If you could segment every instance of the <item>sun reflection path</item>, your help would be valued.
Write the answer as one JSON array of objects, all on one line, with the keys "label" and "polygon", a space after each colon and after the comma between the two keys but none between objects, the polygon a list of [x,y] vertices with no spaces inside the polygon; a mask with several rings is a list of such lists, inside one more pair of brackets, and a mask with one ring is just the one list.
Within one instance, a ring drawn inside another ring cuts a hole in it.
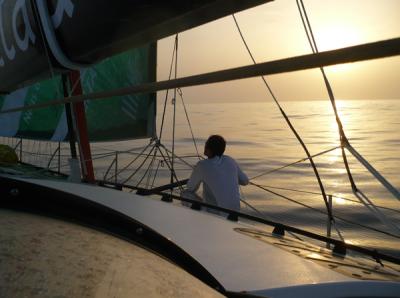
[{"label": "sun reflection path", "polygon": [[[342,100],[335,100],[335,102],[340,120],[342,124],[345,131],[346,133],[346,127],[351,124],[350,121],[351,120],[347,112],[346,111],[350,108],[352,103],[350,101]],[[335,119],[332,119],[334,120],[330,122],[330,126],[331,132],[335,132],[338,136],[338,129],[337,124]],[[333,114],[333,109],[332,112]]]},{"label": "sun reflection path", "polygon": [[333,197],[334,201],[333,199],[334,204],[344,205],[349,204],[349,202],[341,197],[340,193],[339,195],[336,195]]},{"label": "sun reflection path", "polygon": [[340,148],[339,148],[335,150],[331,152],[330,152],[327,158],[328,158],[328,161],[330,165],[334,164],[340,160],[341,158],[341,153]]}]

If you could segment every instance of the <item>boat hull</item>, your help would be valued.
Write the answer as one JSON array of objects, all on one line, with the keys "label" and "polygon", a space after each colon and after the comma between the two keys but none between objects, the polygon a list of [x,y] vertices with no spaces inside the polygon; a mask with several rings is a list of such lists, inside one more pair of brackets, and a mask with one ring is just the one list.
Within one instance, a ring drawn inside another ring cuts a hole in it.
[{"label": "boat hull", "polygon": [[[379,290],[382,297],[395,297],[400,290],[399,275],[393,264],[381,267],[373,261],[362,257],[334,256],[330,250],[325,250],[306,241],[300,241],[287,236],[279,237],[264,229],[246,223],[232,221],[220,216],[151,198],[108,188],[79,183],[69,183],[62,180],[36,179],[23,178],[16,174],[0,174],[0,208],[10,209],[54,217],[87,225],[137,243],[150,250],[155,251],[181,267],[211,287],[229,296],[233,292],[246,292],[265,297],[309,297],[308,293],[321,291],[319,297],[359,297],[356,290],[365,286],[374,291]],[[331,292],[333,283],[338,294],[343,290],[343,296]]]}]

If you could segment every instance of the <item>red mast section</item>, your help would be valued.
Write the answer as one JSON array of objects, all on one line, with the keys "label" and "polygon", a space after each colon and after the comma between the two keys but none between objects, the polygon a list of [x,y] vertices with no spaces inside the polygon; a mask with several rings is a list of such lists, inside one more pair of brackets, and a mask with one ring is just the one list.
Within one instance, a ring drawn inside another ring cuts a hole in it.
[{"label": "red mast section", "polygon": [[[84,180],[90,183],[94,183],[95,181],[92,159],[90,146],[86,120],[84,102],[80,102],[72,104],[76,125],[81,162],[82,172]],[[72,95],[80,95],[83,93],[81,84],[80,73],[79,71],[71,71],[69,74],[69,78],[72,91]]]}]

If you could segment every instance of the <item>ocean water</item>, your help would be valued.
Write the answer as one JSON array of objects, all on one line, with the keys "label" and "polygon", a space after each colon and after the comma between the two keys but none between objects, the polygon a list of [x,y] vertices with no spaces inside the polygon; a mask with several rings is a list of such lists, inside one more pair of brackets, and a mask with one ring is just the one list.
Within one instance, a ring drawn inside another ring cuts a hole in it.
[{"label": "ocean water", "polygon": [[[226,154],[235,158],[250,178],[278,168],[306,157],[305,153],[274,104],[270,102],[237,103],[186,104],[187,110],[199,153],[202,154],[205,141],[210,134],[219,134],[225,137],[227,141]],[[242,197],[259,211],[267,218],[313,231],[325,235],[327,221],[326,210],[319,186],[309,162],[305,161],[278,171],[260,177],[251,181],[266,186],[279,195],[267,192],[253,186],[242,187]],[[337,102],[339,113],[347,136],[354,148],[396,188],[400,190],[400,100],[374,100],[369,101],[355,100],[343,100]],[[340,148],[314,158],[326,192],[333,195],[333,214],[341,219],[336,219],[337,225],[347,242],[381,248],[397,254],[400,247],[398,238],[379,233],[360,226],[365,225],[400,236],[400,231],[387,226],[353,195],[345,169]],[[330,102],[326,101],[304,101],[282,102],[284,108],[312,155],[339,146],[337,127]],[[346,151],[352,174],[357,185],[374,205],[385,207],[377,210],[400,228],[400,202],[377,181],[350,153]],[[197,161],[197,157],[185,157],[196,155],[196,150],[182,104],[177,103],[175,141],[175,153],[193,166]],[[161,142],[168,148],[172,148],[172,104],[168,103]],[[169,183],[169,171],[165,163],[154,161],[152,174],[160,163],[156,185]],[[191,168],[175,158],[175,165],[178,178],[183,179],[190,177]],[[143,141],[121,143],[120,151],[142,145]],[[130,182],[135,185],[141,180],[144,170]],[[158,106],[158,131],[161,123],[162,106]],[[142,186],[151,186],[153,178],[140,181]],[[125,160],[121,158],[119,167],[132,160],[132,156]],[[119,176],[119,180],[129,176],[130,170]],[[243,205],[243,212],[254,212]],[[108,145],[97,149],[116,149]],[[299,203],[284,199],[278,195],[285,196]],[[144,159],[140,158],[135,164],[141,163]],[[338,237],[334,230],[331,235]],[[150,163],[150,157],[144,167]],[[314,208],[308,208],[298,203]]]},{"label": "ocean water", "polygon": [[[242,188],[242,198],[258,210],[266,218],[322,234],[326,234],[327,215],[325,205],[317,181],[308,161],[301,162],[277,171],[273,171],[307,156],[274,104],[269,102],[185,104],[199,153],[202,155],[205,140],[212,134],[221,134],[227,141],[226,154],[235,158],[250,178],[272,171],[251,181],[264,186],[275,194],[250,185]],[[336,217],[336,226],[347,242],[377,248],[390,253],[400,255],[400,229],[383,223],[378,217],[382,216],[400,228],[400,201],[384,188],[350,153],[346,151],[352,174],[357,186],[377,208],[374,214],[353,195],[344,165],[340,148],[314,158],[326,192],[332,196],[333,213]],[[350,142],[395,188],[400,189],[400,100],[339,100],[337,104],[345,132]],[[97,143],[92,146],[97,179],[102,179],[109,168],[106,179],[147,187],[169,184],[170,172],[160,153],[150,152],[151,146],[142,152],[144,146],[148,144],[148,139],[114,143]],[[286,101],[281,103],[312,155],[339,146],[337,127],[329,100],[321,101]],[[189,178],[193,165],[199,160],[182,104],[177,102],[175,141],[175,168],[178,179]],[[167,104],[161,144],[172,151],[172,117],[173,105]],[[110,166],[115,157],[114,150],[120,151],[118,155],[118,171],[117,180],[114,176],[115,164]],[[159,105],[157,123],[159,133],[163,107]],[[28,162],[39,163],[39,158],[26,156]],[[243,212],[254,213],[254,211],[243,205]],[[332,236],[337,238],[338,234],[332,229]],[[62,152],[67,152],[66,146]]]}]

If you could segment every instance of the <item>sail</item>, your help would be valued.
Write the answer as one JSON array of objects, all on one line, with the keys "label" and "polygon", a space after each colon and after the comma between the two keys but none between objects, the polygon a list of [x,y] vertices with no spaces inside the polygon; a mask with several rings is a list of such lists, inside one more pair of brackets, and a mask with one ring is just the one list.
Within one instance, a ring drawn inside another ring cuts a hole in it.
[{"label": "sail", "polygon": [[[101,101],[93,101],[85,103],[86,117],[88,128],[89,140],[93,142],[131,139],[152,137],[155,129],[156,107],[156,94],[131,95],[114,97]],[[83,93],[90,93],[125,87],[155,80],[156,64],[156,46],[152,44],[143,47],[134,49],[104,60],[97,64],[80,71]],[[3,136],[56,141],[66,141],[68,129],[65,109],[62,105],[52,107],[0,115],[0,135]],[[55,77],[17,90],[7,95],[0,97],[0,109],[7,109],[13,107],[45,102],[55,98],[61,98],[63,94],[62,80],[60,74]]]},{"label": "sail", "polygon": [[[122,0],[118,1],[98,0],[77,1],[71,0],[2,0],[0,6],[0,94],[8,94],[0,98],[0,109],[7,109],[24,105],[46,102],[50,99],[61,98],[63,93],[60,74],[77,69],[84,69],[81,73],[84,93],[115,89],[147,82],[155,82],[156,66],[156,49],[146,45],[175,33],[192,28],[235,12],[271,1],[272,0],[207,0],[141,1]],[[106,141],[150,137],[154,135],[156,98],[154,94],[117,97],[104,101],[85,103],[89,141]],[[0,135],[44,140],[63,141],[67,134],[66,112],[63,106],[0,115]]]},{"label": "sail", "polygon": [[50,77],[52,74],[91,65],[111,56],[121,53],[129,49],[142,46],[179,32],[192,28],[238,11],[262,4],[271,0],[172,0],[168,1],[126,0],[111,1],[107,0],[37,0],[33,1],[23,0],[0,0],[0,93],[11,92],[19,88]]},{"label": "sail", "polygon": [[[115,97],[100,101],[88,101],[85,105],[89,136],[89,141],[97,141],[118,140],[149,137],[153,136],[155,131],[156,109],[156,93],[146,94],[130,95]],[[100,63],[81,72],[82,85],[84,93],[98,92],[136,85],[146,82],[151,82],[155,80],[156,66],[156,52],[154,44],[146,47],[135,49],[105,60]]]}]

